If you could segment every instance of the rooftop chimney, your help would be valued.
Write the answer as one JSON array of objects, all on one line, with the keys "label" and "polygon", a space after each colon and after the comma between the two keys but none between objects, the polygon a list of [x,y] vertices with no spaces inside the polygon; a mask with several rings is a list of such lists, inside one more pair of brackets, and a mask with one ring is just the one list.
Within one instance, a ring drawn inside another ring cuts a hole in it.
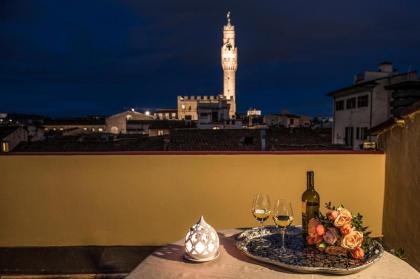
[{"label": "rooftop chimney", "polygon": [[387,73],[393,73],[394,69],[393,68],[393,64],[390,62],[383,62],[378,65],[378,69],[380,72]]}]

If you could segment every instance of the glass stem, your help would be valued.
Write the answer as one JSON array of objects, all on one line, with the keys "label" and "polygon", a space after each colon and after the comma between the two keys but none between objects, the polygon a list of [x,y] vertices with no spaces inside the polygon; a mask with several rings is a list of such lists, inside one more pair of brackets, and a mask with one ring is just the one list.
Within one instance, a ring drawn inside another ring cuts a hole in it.
[{"label": "glass stem", "polygon": [[285,228],[283,228],[281,229],[282,241],[282,245],[281,250],[284,251],[285,249],[285,244],[284,246],[285,242]]}]

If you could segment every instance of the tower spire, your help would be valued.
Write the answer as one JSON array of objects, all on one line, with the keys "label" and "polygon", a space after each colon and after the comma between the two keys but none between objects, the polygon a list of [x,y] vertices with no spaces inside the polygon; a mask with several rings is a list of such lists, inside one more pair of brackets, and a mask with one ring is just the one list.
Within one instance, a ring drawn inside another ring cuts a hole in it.
[{"label": "tower spire", "polygon": [[227,13],[227,17],[228,25],[232,24],[231,23],[230,15],[231,13],[229,10]]}]

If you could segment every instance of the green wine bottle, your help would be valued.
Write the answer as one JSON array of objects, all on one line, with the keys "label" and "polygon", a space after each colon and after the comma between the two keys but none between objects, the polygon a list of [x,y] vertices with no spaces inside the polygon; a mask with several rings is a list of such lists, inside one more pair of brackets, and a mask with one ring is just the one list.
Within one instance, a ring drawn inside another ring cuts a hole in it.
[{"label": "green wine bottle", "polygon": [[310,219],[318,217],[319,213],[320,198],[319,195],[314,188],[314,171],[307,171],[307,189],[302,195],[302,224],[303,234],[306,235],[307,233],[308,223]]}]

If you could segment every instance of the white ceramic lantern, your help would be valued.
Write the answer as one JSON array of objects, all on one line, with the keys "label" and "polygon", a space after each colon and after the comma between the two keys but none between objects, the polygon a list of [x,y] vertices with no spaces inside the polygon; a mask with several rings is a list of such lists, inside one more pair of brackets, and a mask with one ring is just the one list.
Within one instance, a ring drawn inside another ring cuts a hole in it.
[{"label": "white ceramic lantern", "polygon": [[219,239],[217,233],[214,228],[207,224],[202,215],[197,223],[191,227],[185,238],[185,258],[191,261],[198,262],[203,262],[213,260],[219,256]]}]

